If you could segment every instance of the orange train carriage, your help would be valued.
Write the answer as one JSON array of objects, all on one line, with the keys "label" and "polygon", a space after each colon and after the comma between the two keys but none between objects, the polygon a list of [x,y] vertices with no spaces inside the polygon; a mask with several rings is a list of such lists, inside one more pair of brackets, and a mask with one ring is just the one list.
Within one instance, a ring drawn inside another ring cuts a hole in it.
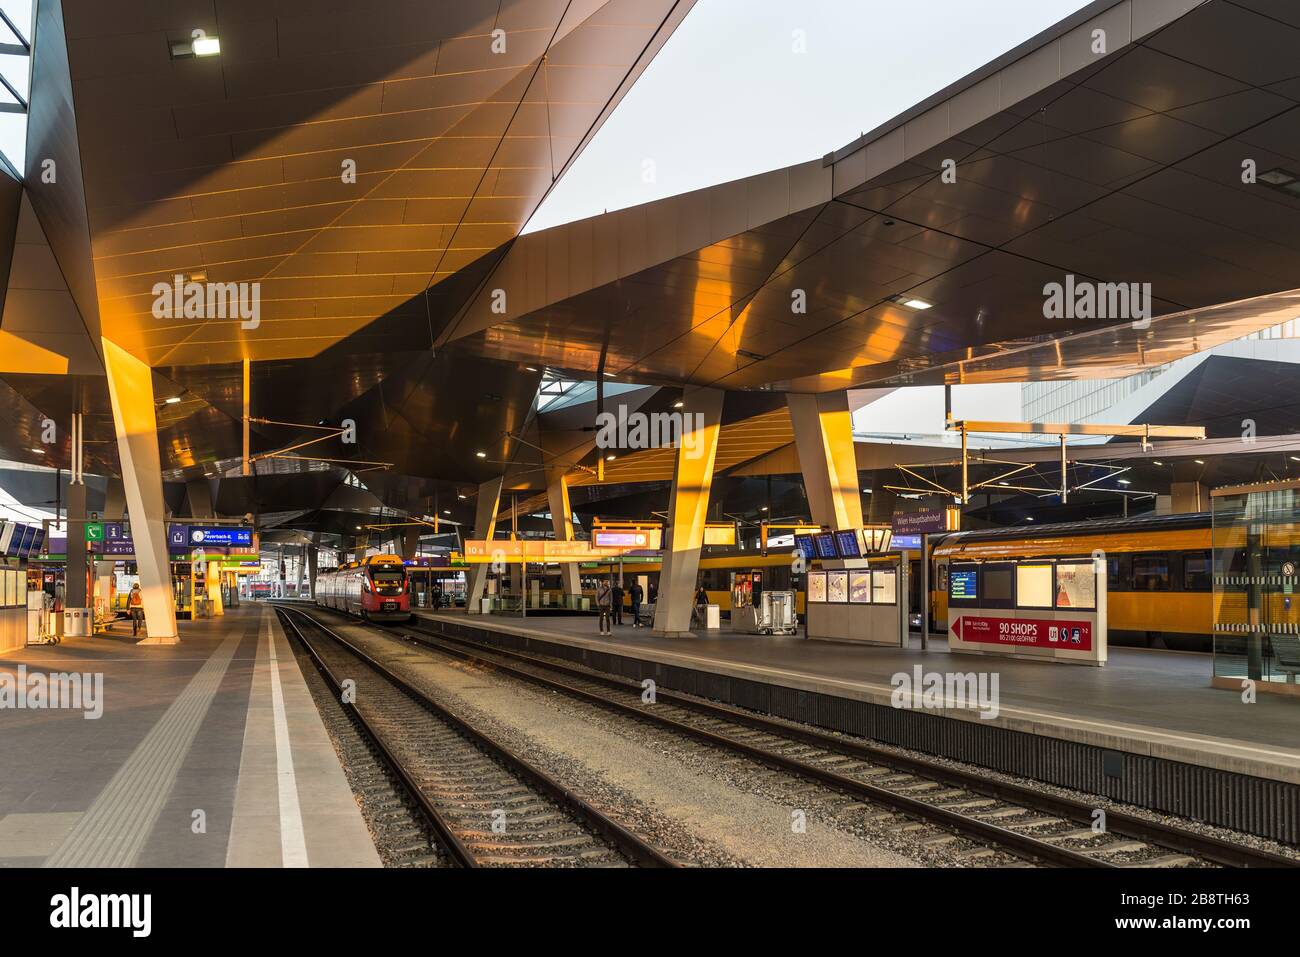
[{"label": "orange train carriage", "polygon": [[[1114,645],[1208,652],[1212,650],[1212,628],[1216,615],[1214,588],[1214,544],[1209,513],[1185,514],[960,532],[931,536],[932,558],[930,607],[933,631],[944,632],[948,621],[947,574],[950,561],[1009,561],[1032,558],[1069,559],[1104,557],[1107,569],[1109,642]],[[1225,567],[1218,571],[1229,578],[1244,574],[1244,542],[1229,541],[1227,532],[1221,532],[1218,544]],[[1217,611],[1221,622],[1245,622],[1245,594],[1225,586]],[[1300,547],[1294,544],[1281,550],[1273,548],[1266,563],[1273,573],[1286,561],[1296,561]],[[1271,610],[1274,621],[1296,620],[1297,609],[1279,599],[1279,607]]]},{"label": "orange train carriage", "polygon": [[395,555],[376,555],[318,575],[314,600],[317,605],[351,614],[369,621],[409,621],[411,617],[409,579],[406,567],[400,557]]}]

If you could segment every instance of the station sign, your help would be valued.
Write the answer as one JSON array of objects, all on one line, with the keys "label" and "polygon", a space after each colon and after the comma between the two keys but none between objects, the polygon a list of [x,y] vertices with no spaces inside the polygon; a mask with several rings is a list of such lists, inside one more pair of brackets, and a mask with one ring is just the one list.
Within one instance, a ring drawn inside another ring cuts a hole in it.
[{"label": "station sign", "polygon": [[1092,622],[1084,620],[1049,620],[977,615],[960,615],[950,628],[957,639],[967,642],[1018,647],[1029,647],[1078,651],[1093,651]]},{"label": "station sign", "polygon": [[895,535],[916,535],[939,532],[949,530],[950,519],[946,508],[924,508],[913,512],[893,512],[891,524]]},{"label": "station sign", "polygon": [[622,529],[595,529],[592,534],[594,547],[601,548],[643,550],[659,549],[662,531],[656,529],[628,530]]},{"label": "station sign", "polygon": [[228,526],[189,526],[187,544],[197,546],[206,546],[222,548],[231,547],[251,547],[253,532],[251,528]]},{"label": "station sign", "polygon": [[105,541],[105,527],[103,523],[88,523],[84,524],[85,542],[96,543],[101,543]]}]

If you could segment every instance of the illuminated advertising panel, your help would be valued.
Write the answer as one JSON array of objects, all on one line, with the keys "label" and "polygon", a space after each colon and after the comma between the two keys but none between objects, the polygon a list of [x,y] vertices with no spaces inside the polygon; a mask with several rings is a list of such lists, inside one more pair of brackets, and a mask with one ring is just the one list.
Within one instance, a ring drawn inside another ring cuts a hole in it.
[{"label": "illuminated advertising panel", "polygon": [[850,603],[871,603],[871,571],[854,571],[850,573],[849,598]]},{"label": "illuminated advertising panel", "polygon": [[1016,567],[1016,601],[1018,607],[1029,608],[1051,608],[1053,603],[1053,570],[1051,564],[1023,564]]},{"label": "illuminated advertising panel", "polygon": [[1085,563],[1059,563],[1056,568],[1056,597],[1055,607],[1085,610],[1096,609],[1096,578],[1091,562]]},{"label": "illuminated advertising panel", "polygon": [[827,602],[832,603],[848,603],[848,571],[829,571],[827,575]]},{"label": "illuminated advertising panel", "polygon": [[827,572],[809,572],[807,598],[809,602],[818,603],[825,603],[827,599]]}]

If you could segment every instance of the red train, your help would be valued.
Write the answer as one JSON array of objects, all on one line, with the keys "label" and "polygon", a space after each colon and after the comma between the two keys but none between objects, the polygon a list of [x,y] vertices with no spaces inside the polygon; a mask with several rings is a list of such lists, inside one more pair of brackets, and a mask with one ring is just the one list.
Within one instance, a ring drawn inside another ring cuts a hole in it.
[{"label": "red train", "polygon": [[362,563],[350,563],[335,570],[317,575],[315,603],[324,607],[348,613],[369,621],[407,621],[411,620],[409,579],[406,567],[400,557],[393,555],[368,556]]}]

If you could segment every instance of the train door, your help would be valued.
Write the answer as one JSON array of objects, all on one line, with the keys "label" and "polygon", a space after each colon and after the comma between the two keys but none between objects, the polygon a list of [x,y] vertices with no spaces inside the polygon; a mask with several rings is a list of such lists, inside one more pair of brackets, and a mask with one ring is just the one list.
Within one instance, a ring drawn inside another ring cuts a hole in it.
[{"label": "train door", "polygon": [[922,585],[921,562],[918,558],[909,561],[908,596],[909,630],[920,631],[922,609],[926,603],[921,592]]}]

